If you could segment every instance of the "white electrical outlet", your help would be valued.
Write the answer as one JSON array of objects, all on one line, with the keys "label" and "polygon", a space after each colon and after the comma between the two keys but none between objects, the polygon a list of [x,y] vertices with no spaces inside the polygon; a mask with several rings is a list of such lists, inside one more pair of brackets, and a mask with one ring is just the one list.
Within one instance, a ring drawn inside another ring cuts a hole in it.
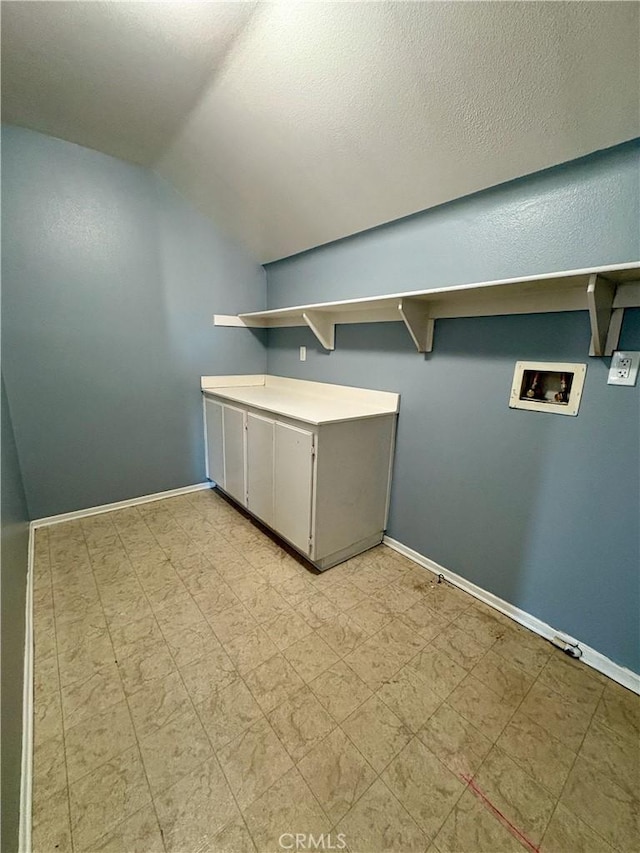
[{"label": "white electrical outlet", "polygon": [[617,351],[613,353],[607,381],[609,384],[623,386],[631,386],[635,385],[640,361],[640,352],[636,351]]},{"label": "white electrical outlet", "polygon": [[307,361],[306,360],[307,353],[306,346],[300,346],[299,351],[299,358],[301,362]]}]

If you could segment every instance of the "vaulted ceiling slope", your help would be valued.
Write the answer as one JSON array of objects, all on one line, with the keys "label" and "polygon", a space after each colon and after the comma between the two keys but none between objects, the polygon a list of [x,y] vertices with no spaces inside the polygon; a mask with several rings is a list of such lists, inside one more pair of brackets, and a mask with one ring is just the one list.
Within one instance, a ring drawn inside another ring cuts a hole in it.
[{"label": "vaulted ceiling slope", "polygon": [[286,2],[264,3],[167,2],[3,2],[3,118],[155,169],[264,263],[296,253],[640,135],[640,4],[633,2]]}]

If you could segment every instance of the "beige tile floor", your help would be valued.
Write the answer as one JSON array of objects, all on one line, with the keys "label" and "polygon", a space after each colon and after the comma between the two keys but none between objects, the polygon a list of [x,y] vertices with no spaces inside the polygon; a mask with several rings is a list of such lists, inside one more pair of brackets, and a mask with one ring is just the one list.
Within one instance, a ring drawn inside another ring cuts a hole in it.
[{"label": "beige tile floor", "polygon": [[545,853],[630,853],[640,848],[638,756],[640,700],[628,691],[554,649],[549,644],[382,545],[321,575],[307,569],[215,493],[206,491],[41,529],[37,532],[35,572],[35,729],[33,847],[35,853],[105,851],[116,853],[279,851],[302,843],[346,844],[352,853],[427,851],[434,853],[493,853],[539,849]]}]

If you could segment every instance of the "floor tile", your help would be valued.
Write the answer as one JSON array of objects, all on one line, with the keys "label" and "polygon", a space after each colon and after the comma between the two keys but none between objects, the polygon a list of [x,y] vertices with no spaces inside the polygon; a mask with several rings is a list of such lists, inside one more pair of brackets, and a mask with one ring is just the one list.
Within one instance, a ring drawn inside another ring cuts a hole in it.
[{"label": "floor tile", "polygon": [[293,762],[266,719],[262,718],[257,721],[237,738],[219,751],[218,755],[222,768],[240,807],[244,809],[251,803],[293,766]]},{"label": "floor tile", "polygon": [[[239,600],[228,585],[218,576],[215,584],[203,590],[198,590],[193,594],[194,600],[205,618],[209,621],[215,620],[217,615],[234,606],[238,606]],[[190,585],[192,591],[195,585],[192,580]]]},{"label": "floor tile", "polygon": [[484,656],[494,641],[492,640],[487,644],[479,643],[473,636],[459,628],[455,621],[446,626],[440,633],[436,635],[432,642],[433,647],[442,650],[457,663],[468,671],[474,667]]},{"label": "floor tile", "polygon": [[163,853],[164,847],[154,806],[148,805],[116,826],[113,830],[93,843],[87,848],[75,846],[74,853],[129,853]]},{"label": "floor tile", "polygon": [[396,715],[374,695],[349,716],[342,724],[342,728],[354,744],[377,772],[381,772],[394,757],[411,740],[411,733]]},{"label": "floor tile", "polygon": [[295,670],[283,655],[277,654],[246,675],[245,680],[254,697],[264,712],[268,713],[301,689],[305,684]]},{"label": "floor tile", "polygon": [[66,788],[45,799],[34,800],[32,818],[32,847],[33,853],[72,853],[71,831],[69,813],[69,796]]},{"label": "floor tile", "polygon": [[514,699],[510,697],[501,696],[470,674],[455,689],[448,698],[449,705],[482,731],[490,739],[495,741],[501,733],[517,708],[521,697]]},{"label": "floor tile", "polygon": [[212,755],[211,745],[199,720],[194,711],[190,710],[176,717],[139,742],[145,770],[154,797],[172,785]]},{"label": "floor tile", "polygon": [[134,745],[135,736],[126,702],[120,702],[68,729],[65,734],[65,743],[68,774],[70,784],[96,769],[115,756]]},{"label": "floor tile", "polygon": [[[457,802],[435,839],[434,844],[439,853],[521,853],[525,848],[518,839],[471,790],[466,790]],[[573,853],[572,848],[568,848],[562,853]]]},{"label": "floor tile", "polygon": [[306,837],[311,836],[318,837],[329,832],[332,826],[313,794],[296,768],[292,768],[279,779],[245,810],[244,816],[258,853],[271,853],[271,851],[283,849],[280,841],[284,833],[304,833]]},{"label": "floor tile", "polygon": [[555,797],[559,797],[561,793],[568,775],[576,759],[576,754],[524,714],[517,712],[497,741],[497,746],[530,776],[542,785]]},{"label": "floor tile", "polygon": [[129,581],[106,595],[104,588],[101,595],[105,616],[110,628],[117,628],[139,618],[143,615],[151,615],[152,611],[145,593],[138,582]]},{"label": "floor tile", "polygon": [[274,587],[268,586],[266,588],[257,593],[246,598],[243,602],[245,607],[259,624],[269,621],[278,616],[294,614],[289,604],[282,598]]},{"label": "floor tile", "polygon": [[594,718],[584,740],[579,753],[581,757],[591,762],[601,772],[619,785],[628,793],[640,799],[640,739],[633,736],[623,736],[619,732],[605,726],[598,718]]},{"label": "floor tile", "polygon": [[301,601],[310,596],[316,595],[313,587],[306,575],[297,574],[277,584],[276,587],[281,596],[294,608]]},{"label": "floor tile", "polygon": [[476,643],[485,647],[490,647],[498,640],[506,636],[509,630],[504,624],[494,617],[472,606],[459,616],[455,620],[456,627],[466,633],[475,640]]},{"label": "floor tile", "polygon": [[241,675],[244,675],[278,653],[278,649],[260,626],[256,625],[250,631],[228,642],[225,647],[228,654]]},{"label": "floor tile", "polygon": [[320,702],[339,723],[343,720],[372,695],[372,691],[355,673],[344,661],[338,661],[310,682],[309,686]]},{"label": "floor tile", "polygon": [[238,817],[238,810],[231,792],[216,758],[212,757],[191,771],[175,784],[156,797],[155,802],[167,853],[186,853],[190,851],[215,850],[211,842],[213,836]]},{"label": "floor tile", "polygon": [[417,632],[428,642],[432,640],[448,626],[452,621],[439,615],[422,599],[410,608],[402,613],[398,618],[411,628]]},{"label": "floor tile", "polygon": [[613,848],[582,821],[566,808],[562,803],[558,803],[540,846],[541,853],[580,853],[613,853]]},{"label": "floor tile", "polygon": [[372,594],[373,598],[384,602],[387,607],[398,617],[423,599],[423,595],[421,590],[394,581],[390,584]]},{"label": "floor tile", "polygon": [[62,686],[61,695],[64,724],[66,729],[112,705],[124,700],[125,696],[117,664],[113,660],[83,678]]},{"label": "floor tile", "polygon": [[381,780],[377,780],[365,793],[338,824],[335,830],[337,838],[342,834],[350,852],[357,853],[424,853],[429,840],[408,813]]},{"label": "floor tile", "polygon": [[341,657],[345,656],[367,639],[368,635],[355,620],[345,613],[340,614],[325,622],[318,628],[316,633]]},{"label": "floor tile", "polygon": [[430,607],[440,616],[445,618],[458,620],[474,603],[474,599],[467,594],[445,582],[439,583],[436,582],[431,585],[424,598],[425,603]]},{"label": "floor tile", "polygon": [[568,747],[575,752],[579,749],[590,723],[593,712],[592,708],[584,708],[572,701],[568,701],[559,694],[541,684],[536,682],[523,701],[519,710]]},{"label": "floor tile", "polygon": [[141,643],[145,645],[163,640],[163,634],[153,613],[143,613],[138,618],[110,630],[113,646],[117,657]]},{"label": "floor tile", "polygon": [[473,776],[490,750],[492,743],[485,735],[445,702],[438,708],[418,734],[419,738],[440,761],[459,778]]},{"label": "floor tile", "polygon": [[128,703],[137,737],[143,739],[174,719],[180,716],[191,708],[191,704],[180,675],[176,671],[167,676],[147,683],[142,689],[130,695],[128,699]]},{"label": "floor tile", "polygon": [[490,650],[471,671],[472,675],[508,703],[512,703],[523,698],[531,687],[535,678],[521,668],[512,664]]},{"label": "floor tile", "polygon": [[428,686],[428,682],[420,672],[411,666],[405,666],[392,677],[388,679],[377,692],[378,697],[391,709],[412,732],[417,732],[427,721],[440,705],[443,700]]},{"label": "floor tile", "polygon": [[63,731],[63,722],[60,690],[35,689],[34,694],[35,698],[34,715],[34,739],[35,743],[43,742],[57,736],[61,736]]},{"label": "floor tile", "polygon": [[157,586],[150,590],[145,588],[145,592],[151,608],[154,612],[158,612],[172,606],[182,606],[184,602],[193,600],[190,594],[181,580],[175,572],[173,572],[173,577],[167,578],[161,586]]},{"label": "floor tile", "polygon": [[557,800],[545,789],[530,777],[497,747],[493,747],[474,779],[476,786],[482,793],[505,818],[534,844],[539,844],[552,815]]},{"label": "floor tile", "polygon": [[346,612],[360,627],[364,632],[371,636],[376,633],[396,618],[395,613],[382,602],[368,596]]},{"label": "floor tile", "polygon": [[577,661],[573,661],[558,651],[550,657],[538,678],[538,683],[553,690],[563,696],[566,700],[575,702],[586,708],[587,707],[595,708],[604,691],[604,684],[591,676],[584,665]]},{"label": "floor tile", "polygon": [[284,650],[284,655],[305,682],[311,681],[338,661],[338,655],[315,633],[306,637]]},{"label": "floor tile", "polygon": [[58,659],[61,683],[63,685],[71,684],[77,681],[85,681],[93,675],[97,670],[114,663],[115,656],[109,633],[106,628],[99,632],[95,630],[90,634],[79,638],[73,633],[67,637],[61,637],[58,646]]},{"label": "floor tile", "polygon": [[221,649],[221,645],[209,625],[205,622],[197,622],[177,632],[173,632],[168,629],[164,635],[169,651],[176,664],[180,668],[194,661],[199,661],[205,658],[215,657]]},{"label": "floor tile", "polygon": [[114,757],[78,781],[70,785],[69,791],[71,812],[72,832],[74,848],[91,850],[92,844],[128,816],[132,815],[151,800],[149,789],[137,746],[135,746]]},{"label": "floor tile", "polygon": [[551,645],[543,639],[516,625],[510,632],[506,632],[502,637],[498,639],[492,648],[493,652],[503,657],[512,664],[520,667],[534,677],[538,675],[548,660],[552,650]]},{"label": "floor tile", "polygon": [[253,600],[268,589],[268,585],[263,577],[256,571],[254,567],[248,566],[248,570],[243,574],[233,577],[226,578],[227,582],[236,596],[243,604],[248,600]]},{"label": "floor tile", "polygon": [[465,789],[465,784],[441,763],[437,757],[417,738],[413,738],[388,766],[381,777],[384,782],[429,838],[433,838]]},{"label": "floor tile", "polygon": [[584,758],[578,757],[570,774],[563,793],[563,803],[567,809],[589,826],[595,833],[603,838],[612,846],[621,851],[629,851],[637,849],[637,843],[640,836],[640,804],[637,798],[633,797]]},{"label": "floor tile", "polygon": [[206,732],[213,746],[216,750],[238,736],[263,715],[262,711],[243,680],[239,678],[228,686],[220,688],[217,692],[210,693],[206,700],[196,706],[198,714]]},{"label": "floor tile", "polygon": [[256,625],[256,621],[246,608],[240,603],[222,611],[209,619],[210,624],[217,638],[225,645],[240,636],[254,629]]},{"label": "floor tile", "polygon": [[348,664],[370,688],[377,689],[390,679],[425,646],[424,639],[398,620],[394,620],[368,639],[344,659]]},{"label": "floor tile", "polygon": [[285,649],[312,633],[312,629],[299,614],[290,609],[289,612],[278,615],[268,620],[261,625],[269,637],[281,652]]},{"label": "floor tile", "polygon": [[227,824],[224,828],[214,835],[211,841],[211,849],[217,853],[256,853],[256,848],[244,821],[241,817],[236,819]]},{"label": "floor tile", "polygon": [[307,623],[311,628],[316,629],[320,627],[324,622],[337,616],[341,612],[338,608],[322,594],[312,591],[312,593],[304,598],[296,602],[295,606],[295,610]]},{"label": "floor tile", "polygon": [[205,620],[200,610],[191,596],[187,594],[186,595],[172,602],[155,613],[160,628],[163,632],[176,634],[179,631],[184,630],[195,624],[201,623]]},{"label": "floor tile", "polygon": [[413,668],[421,675],[432,690],[445,700],[453,690],[463,679],[466,675],[466,670],[458,664],[447,654],[431,645],[427,645],[408,665]]},{"label": "floor tile", "polygon": [[43,657],[35,657],[34,664],[34,694],[37,696],[54,693],[59,693],[60,689],[57,654],[55,652]]},{"label": "floor tile", "polygon": [[126,694],[131,694],[143,688],[150,682],[165,677],[176,670],[175,662],[164,639],[150,642],[139,642],[120,651],[117,658],[118,666]]},{"label": "floor tile", "polygon": [[348,581],[343,581],[323,590],[323,594],[341,611],[346,611],[355,606],[364,599],[366,594],[358,587]]},{"label": "floor tile", "polygon": [[376,779],[376,773],[350,741],[341,729],[336,728],[323,740],[310,750],[298,764],[298,768],[329,818],[332,826],[345,815],[352,806]]},{"label": "floor tile", "polygon": [[606,688],[596,708],[594,718],[623,737],[631,737],[640,738],[640,699],[630,691],[614,683],[609,683]]},{"label": "floor tile", "polygon": [[180,671],[187,690],[194,703],[201,703],[222,689],[235,682],[240,677],[234,664],[222,647],[218,646],[209,655],[181,667]]},{"label": "floor tile", "polygon": [[67,785],[66,767],[64,749],[64,743],[62,735],[58,735],[50,739],[34,744],[33,757],[33,801],[37,802],[42,801],[56,793],[66,789]]},{"label": "floor tile", "polygon": [[419,594],[420,598],[424,598],[426,594],[430,591],[431,587],[434,582],[434,575],[426,569],[415,564],[408,565],[412,562],[403,557],[406,561],[406,565],[400,565],[404,570],[395,583],[397,585]]},{"label": "floor tile", "polygon": [[297,762],[331,731],[336,725],[335,720],[322,706],[309,688],[305,686],[287,699],[268,715],[269,722],[293,760]]}]

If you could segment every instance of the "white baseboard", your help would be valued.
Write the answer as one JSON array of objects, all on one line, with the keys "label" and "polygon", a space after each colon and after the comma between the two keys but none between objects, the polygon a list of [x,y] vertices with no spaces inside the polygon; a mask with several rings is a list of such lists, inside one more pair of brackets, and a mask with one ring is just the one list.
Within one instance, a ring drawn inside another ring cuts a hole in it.
[{"label": "white baseboard", "polygon": [[31,522],[31,528],[43,527],[91,516],[164,499],[212,488],[213,484],[208,481],[202,483],[129,499],[52,516],[36,519]]},{"label": "white baseboard", "polygon": [[19,853],[30,853],[31,849],[33,772],[33,731],[34,709],[34,642],[33,619],[33,595],[35,548],[35,529],[30,525],[28,548],[28,560],[25,611],[25,635],[23,681],[23,710],[22,733],[21,774],[19,827]]},{"label": "white baseboard", "polygon": [[582,661],[618,683],[640,695],[640,675],[616,663],[591,647],[544,622],[539,619],[445,568],[428,558],[391,537],[384,536],[384,544],[435,574],[441,574],[447,581],[512,619],[521,625],[549,640],[557,637],[573,645],[579,643],[582,653]]}]

